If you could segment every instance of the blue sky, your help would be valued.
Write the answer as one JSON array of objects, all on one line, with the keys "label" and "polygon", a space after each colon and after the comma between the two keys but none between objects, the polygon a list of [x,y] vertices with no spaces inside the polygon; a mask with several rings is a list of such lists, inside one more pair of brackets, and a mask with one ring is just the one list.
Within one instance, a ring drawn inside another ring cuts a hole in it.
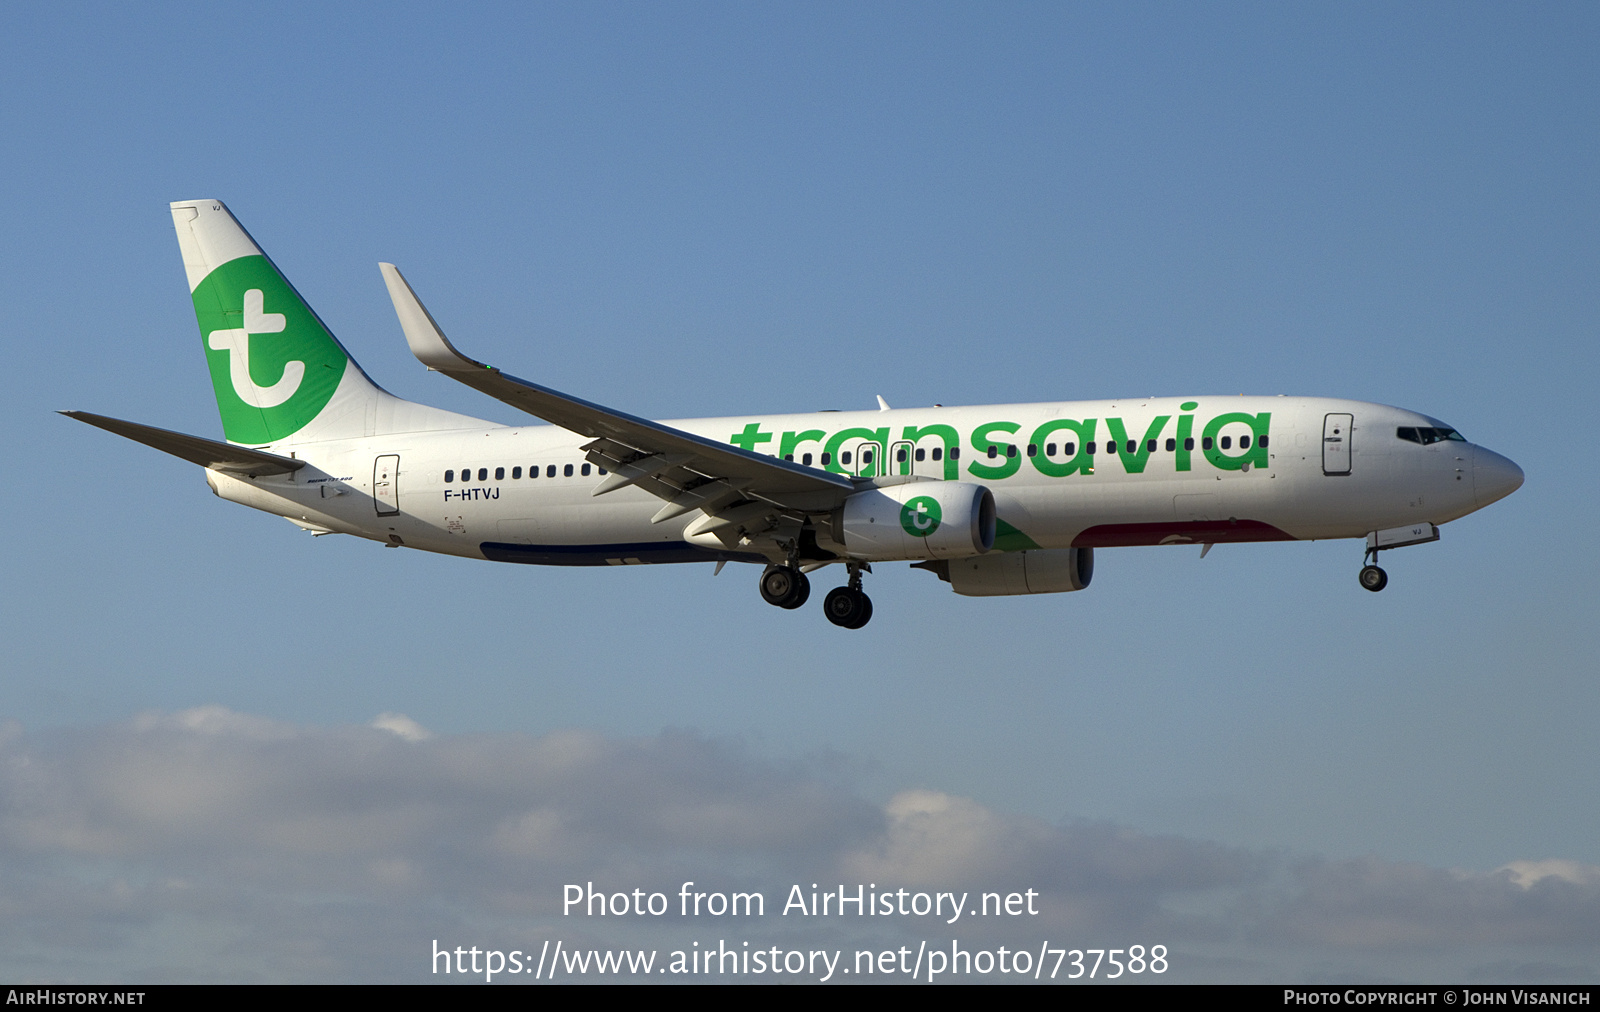
[{"label": "blue sky", "polygon": [[[402,713],[431,732],[436,758],[490,739],[517,751],[584,734],[605,757],[686,737],[733,780],[834,792],[816,827],[879,820],[800,859],[752,837],[747,851],[695,858],[650,832],[604,844],[663,874],[854,867],[851,847],[891,851],[909,791],[1025,835],[1067,927],[1167,924],[1195,979],[1596,977],[1594,937],[1555,919],[1532,933],[1449,932],[1425,916],[1400,957],[1237,913],[1291,867],[1364,868],[1528,896],[1568,888],[1551,908],[1600,910],[1595,477],[1586,452],[1597,363],[1597,12],[1585,5],[594,5],[317,7],[285,6],[21,7],[0,35],[0,141],[7,177],[0,403],[14,453],[2,617],[10,673],[0,684],[7,747],[63,779],[49,825],[97,826],[104,847],[9,824],[0,856],[40,896],[87,896],[102,885],[225,876],[226,860],[180,847],[173,829],[142,837],[91,803],[96,757],[135,739],[164,756],[198,733],[250,771],[256,732],[300,738],[334,770],[379,713]],[[220,433],[165,202],[198,196],[224,199],[376,380],[398,395],[501,421],[512,411],[421,369],[406,351],[375,264],[395,261],[463,349],[520,375],[643,415],[668,417],[845,408],[1178,394],[1305,393],[1393,403],[1435,415],[1523,466],[1528,484],[1509,500],[1443,528],[1443,541],[1386,557],[1390,589],[1360,592],[1357,542],[1104,551],[1085,594],[968,601],[921,572],[879,566],[874,623],[856,635],[758,601],[753,570],[668,567],[596,572],[473,564],[306,533],[210,496],[196,469],[51,414],[74,407],[216,437]],[[230,964],[200,940],[278,903],[270,949],[305,927],[290,879],[263,870],[197,914],[152,894],[137,914],[41,899],[39,917],[78,919],[2,965],[15,977],[201,979]],[[443,915],[511,932],[508,912],[434,868],[397,899],[377,884],[347,909],[403,952]],[[1060,873],[1099,831],[1237,858],[1243,871],[1123,895],[1107,870]],[[279,979],[405,979],[418,961],[350,949],[319,973],[277,964]],[[1318,920],[1307,897],[1355,887],[1333,874],[1281,901],[1297,925]],[[1064,912],[1087,881],[1123,919],[1077,921]],[[1215,914],[1205,931],[1136,917],[1147,906]],[[996,882],[1017,870],[978,846],[962,876]],[[1497,868],[1554,860],[1566,871],[1524,888]],[[529,881],[590,872],[531,849]],[[489,795],[480,818],[496,826],[534,802]],[[302,818],[287,787],[260,817],[281,828]],[[554,887],[530,892],[519,931],[545,922]],[[597,761],[590,790],[620,796],[617,767]],[[126,797],[183,779],[179,760]],[[421,854],[442,830],[428,822],[408,837]],[[5,785],[14,814],[31,787]]]}]

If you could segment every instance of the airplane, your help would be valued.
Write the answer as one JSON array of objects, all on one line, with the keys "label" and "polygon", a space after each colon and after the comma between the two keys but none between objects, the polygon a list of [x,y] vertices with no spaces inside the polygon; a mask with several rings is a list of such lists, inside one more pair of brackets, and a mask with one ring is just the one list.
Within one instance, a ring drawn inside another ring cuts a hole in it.
[{"label": "airplane", "polygon": [[827,592],[821,607],[830,623],[852,630],[868,624],[874,609],[861,584],[874,563],[909,562],[969,597],[1071,592],[1090,586],[1098,548],[1177,544],[1202,546],[1247,542],[1366,538],[1360,586],[1378,592],[1389,582],[1378,553],[1439,540],[1439,526],[1508,496],[1525,480],[1520,467],[1427,415],[1372,403],[1313,397],[1151,397],[1096,401],[892,409],[880,395],[877,410],[652,421],[512,376],[458,352],[396,267],[379,265],[410,350],[423,365],[549,424],[502,425],[396,398],[371,380],[221,201],[189,200],[170,204],[225,436],[221,442],[77,410],[67,415],[200,465],[217,496],[280,516],[316,535],[345,533],[385,544],[476,559],[557,566],[744,562],[762,565],[759,592],[770,605],[797,610],[809,599],[809,574],[839,564],[846,583]]}]

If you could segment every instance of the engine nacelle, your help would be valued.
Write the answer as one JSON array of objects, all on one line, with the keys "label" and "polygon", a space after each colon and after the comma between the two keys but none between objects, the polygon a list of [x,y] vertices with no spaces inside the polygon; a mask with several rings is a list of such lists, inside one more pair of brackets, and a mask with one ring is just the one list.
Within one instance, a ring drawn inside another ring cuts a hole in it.
[{"label": "engine nacelle", "polygon": [[929,481],[908,483],[863,491],[850,496],[834,517],[832,536],[852,557],[874,561],[952,559],[981,555],[993,547],[996,531],[996,509],[992,493],[984,486],[963,482]]},{"label": "engine nacelle", "polygon": [[1070,592],[1086,588],[1092,580],[1094,564],[1093,547],[1049,550],[1029,550],[992,554],[979,557],[945,561],[918,567],[930,569],[950,584],[955,592],[967,596],[994,596]]}]

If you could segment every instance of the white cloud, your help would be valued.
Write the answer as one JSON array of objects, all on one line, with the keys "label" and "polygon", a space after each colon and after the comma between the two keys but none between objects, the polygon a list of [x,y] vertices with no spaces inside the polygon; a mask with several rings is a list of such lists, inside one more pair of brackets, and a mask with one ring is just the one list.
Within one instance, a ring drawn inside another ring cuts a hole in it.
[{"label": "white cloud", "polygon": [[1600,866],[1588,865],[1569,860],[1550,859],[1539,861],[1518,860],[1509,863],[1496,870],[1508,873],[1513,883],[1527,890],[1544,879],[1551,878],[1577,885],[1600,885]]},{"label": "white cloud", "polygon": [[[0,736],[0,972],[19,978],[402,980],[426,975],[417,953],[435,936],[528,945],[556,935],[680,945],[697,930],[729,931],[726,923],[578,921],[560,914],[561,888],[570,882],[675,893],[679,885],[765,891],[772,911],[762,922],[736,926],[749,939],[806,929],[819,938],[889,941],[937,933],[1010,944],[1041,936],[1090,945],[1160,942],[1186,954],[1187,979],[1290,979],[1332,959],[1349,980],[1383,970],[1417,978],[1418,954],[1470,947],[1484,966],[1498,947],[1520,947],[1512,966],[1585,966],[1570,956],[1600,940],[1600,873],[1573,861],[1513,861],[1491,873],[1461,873],[1378,860],[1301,860],[1102,824],[1052,824],[993,811],[974,799],[918,788],[875,806],[814,767],[765,761],[736,744],[680,732],[627,740],[577,730],[546,736],[433,736],[402,714],[384,714],[367,727],[308,728],[208,707],[97,728]],[[804,926],[776,915],[790,884],[811,882],[924,890],[1038,891],[1041,914],[1025,921],[971,920],[956,929],[933,921]]]},{"label": "white cloud", "polygon": [[389,731],[408,741],[419,742],[432,738],[434,734],[406,715],[392,712],[380,713],[369,725],[376,729]]}]

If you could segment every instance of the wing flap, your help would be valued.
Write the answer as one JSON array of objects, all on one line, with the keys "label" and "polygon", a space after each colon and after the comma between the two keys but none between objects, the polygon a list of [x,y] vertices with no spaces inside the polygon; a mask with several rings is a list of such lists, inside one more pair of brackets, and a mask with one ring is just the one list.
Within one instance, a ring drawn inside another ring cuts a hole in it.
[{"label": "wing flap", "polygon": [[653,478],[662,473],[675,470],[691,458],[686,454],[649,454],[629,460],[604,454],[603,449],[611,441],[597,440],[582,447],[591,462],[606,468],[608,472],[606,479],[597,486],[591,494],[597,496]]}]

